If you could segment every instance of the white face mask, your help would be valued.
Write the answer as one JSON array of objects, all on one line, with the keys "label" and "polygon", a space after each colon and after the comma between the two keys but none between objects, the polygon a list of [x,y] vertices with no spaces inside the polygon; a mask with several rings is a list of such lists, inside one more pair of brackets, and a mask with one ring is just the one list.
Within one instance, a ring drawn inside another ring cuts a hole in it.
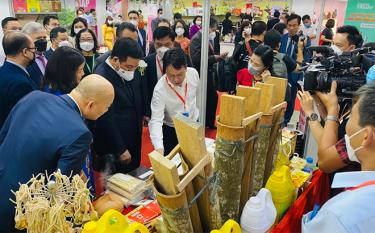
[{"label": "white face mask", "polygon": [[64,47],[62,46],[72,47],[71,43],[69,41],[65,40],[64,41],[60,41],[58,45],[58,47]]},{"label": "white face mask", "polygon": [[80,48],[84,51],[88,52],[92,50],[94,47],[94,42],[81,42],[80,44]]},{"label": "white face mask", "polygon": [[138,21],[136,20],[130,20],[130,23],[134,25],[136,28],[138,25]]},{"label": "white face mask", "polygon": [[80,28],[74,28],[74,33],[77,34],[83,29]]},{"label": "white face mask", "polygon": [[112,20],[108,20],[108,24],[110,25],[114,22]]},{"label": "white face mask", "polygon": [[340,56],[341,54],[342,56],[343,51],[335,45],[331,45],[332,50],[333,48],[334,53]]},{"label": "white face mask", "polygon": [[176,28],[176,30],[175,31],[178,36],[182,36],[184,34],[185,30],[182,28]]},{"label": "white face mask", "polygon": [[361,132],[365,130],[366,129],[361,129],[363,130],[360,130],[351,136],[349,137],[346,133],[344,137],[345,137],[346,148],[347,150],[349,160],[352,161],[360,163],[356,154],[356,152],[363,148],[363,146],[361,146],[355,149],[351,146],[350,139],[361,133]]},{"label": "white face mask", "polygon": [[210,32],[209,36],[209,40],[213,41],[216,37],[216,32]]},{"label": "white face mask", "polygon": [[121,77],[127,81],[129,81],[133,80],[134,76],[134,73],[136,72],[132,71],[127,71],[121,68],[116,72],[119,74],[120,78]]},{"label": "white face mask", "polygon": [[251,28],[245,28],[244,31],[247,35],[251,35],[251,30],[252,32]]},{"label": "white face mask", "polygon": [[196,25],[200,26],[202,22],[200,21],[196,21]]},{"label": "white face mask", "polygon": [[163,59],[163,58],[165,54],[169,49],[168,47],[163,47],[165,46],[161,47],[156,50],[157,54],[159,57],[159,58]]}]

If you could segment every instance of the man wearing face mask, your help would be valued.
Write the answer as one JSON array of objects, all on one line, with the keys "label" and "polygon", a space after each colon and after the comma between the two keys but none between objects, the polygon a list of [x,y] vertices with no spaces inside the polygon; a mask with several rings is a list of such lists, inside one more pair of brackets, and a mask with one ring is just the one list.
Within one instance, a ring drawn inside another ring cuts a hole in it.
[{"label": "man wearing face mask", "polygon": [[[209,40],[208,65],[207,88],[207,93],[206,126],[210,128],[215,129],[215,124],[217,103],[218,99],[217,93],[214,85],[213,70],[213,65],[219,61],[223,60],[227,57],[228,53],[223,53],[219,55],[215,55],[215,52],[213,42],[216,37],[216,32],[218,23],[215,18],[211,17],[210,19],[209,32]],[[202,31],[200,31],[192,38],[190,46],[191,56],[194,68],[200,73],[201,57]]]},{"label": "man wearing face mask", "polygon": [[[147,81],[148,97],[148,106],[150,106],[154,88],[158,81],[163,75],[165,71],[164,72],[163,65],[163,59],[165,52],[174,47],[175,35],[171,28],[167,27],[159,27],[155,29],[153,37],[154,37],[154,45],[156,49],[156,53],[150,54],[143,59],[147,64],[144,74],[143,78]],[[149,109],[146,116],[151,117],[151,110]]]},{"label": "man wearing face mask", "polygon": [[355,26],[348,25],[344,25],[344,26],[338,28],[336,34],[333,38],[332,45],[331,47],[337,55],[342,55],[343,52],[350,52],[356,49],[361,47],[363,43],[363,39],[362,36],[358,30]]},{"label": "man wearing face mask", "polygon": [[115,168],[113,172],[127,173],[139,167],[141,158],[142,126],[142,121],[145,109],[141,75],[137,69],[142,55],[142,51],[136,41],[128,38],[121,38],[116,41],[110,57],[105,62],[98,66],[94,72],[104,77],[114,86],[115,92],[115,97],[114,102],[109,111],[97,120],[94,127],[94,150],[97,154],[94,158],[94,169],[98,171],[103,171],[108,163],[114,158],[115,162],[110,166]]},{"label": "man wearing face mask", "polygon": [[146,49],[147,39],[146,41],[147,36],[146,32],[144,29],[140,29],[138,28],[139,20],[139,14],[137,11],[133,10],[131,12],[130,10],[128,14],[129,22],[132,24],[137,28],[138,36],[138,43],[139,45],[142,49],[144,56],[146,55]]},{"label": "man wearing face mask", "polygon": [[[342,233],[357,232],[373,232],[375,225],[374,219],[375,217],[375,204],[374,200],[375,192],[375,120],[375,108],[372,107],[375,102],[375,82],[362,87],[357,91],[356,102],[353,106],[350,118],[346,127],[346,132],[345,139],[349,160],[359,162],[361,166],[361,172],[339,173],[336,174],[332,184],[332,188],[345,188],[348,190],[331,199],[321,208],[316,216],[312,218],[311,212],[305,215],[302,220],[302,233],[319,232],[338,232]],[[335,146],[331,146],[330,150],[336,150]]]},{"label": "man wearing face mask", "polygon": [[[17,18],[11,17],[7,17],[3,19],[1,23],[3,34],[5,35],[10,32],[14,32],[21,31],[22,29],[22,27]],[[0,45],[0,66],[3,65],[3,64],[5,60],[5,55],[1,42]],[[2,41],[2,38],[0,38],[0,41]]]},{"label": "man wearing face mask", "polygon": [[28,71],[32,80],[36,83],[38,87],[41,85],[41,81],[45,73],[45,69],[47,65],[48,59],[45,55],[45,53],[47,49],[47,33],[44,27],[40,24],[36,22],[30,22],[23,26],[22,32],[30,36],[34,42],[36,49],[36,53],[35,60],[27,67],[27,71]]},{"label": "man wearing face mask", "polygon": [[38,87],[30,77],[26,68],[34,59],[36,49],[32,40],[29,36],[19,32],[12,33],[8,33],[4,36],[3,43],[6,59],[3,66],[0,67],[0,129],[1,129],[9,113],[15,104],[28,93],[34,90],[38,89]]},{"label": "man wearing face mask", "polygon": [[317,43],[315,39],[316,39],[317,30],[315,26],[312,23],[311,17],[308,15],[304,15],[302,18],[303,25],[302,28],[303,35],[308,36],[312,42],[312,45],[316,45]]},{"label": "man wearing face mask", "polygon": [[65,28],[59,27],[57,27],[52,29],[50,34],[51,48],[46,51],[45,53],[45,57],[48,59],[52,56],[53,52],[59,47],[65,46],[72,47],[71,43],[69,41],[69,37],[68,33]]},{"label": "man wearing face mask", "polygon": [[157,17],[152,20],[151,24],[152,32],[156,31],[154,30],[159,26],[157,26],[159,22],[159,21],[163,16],[163,9],[159,8],[161,9],[158,9],[157,13]]},{"label": "man wearing face mask", "polygon": [[[60,26],[59,20],[57,16],[49,15],[48,15],[44,17],[43,21],[43,25],[45,28],[47,32],[47,35],[50,36],[51,31],[52,29]],[[47,43],[47,48],[48,50],[51,46],[51,41],[50,37],[48,37],[47,36],[48,45]]]}]

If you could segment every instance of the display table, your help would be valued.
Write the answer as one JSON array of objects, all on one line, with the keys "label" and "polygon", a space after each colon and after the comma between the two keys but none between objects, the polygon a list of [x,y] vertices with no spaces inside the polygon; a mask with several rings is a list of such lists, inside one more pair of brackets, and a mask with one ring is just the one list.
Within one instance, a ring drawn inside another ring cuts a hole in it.
[{"label": "display table", "polygon": [[330,188],[329,175],[319,170],[315,170],[311,183],[307,188],[298,198],[290,208],[282,219],[271,231],[273,233],[282,233],[286,232],[297,233],[301,232],[301,220],[303,215],[313,210],[315,204],[322,206],[330,197]]}]

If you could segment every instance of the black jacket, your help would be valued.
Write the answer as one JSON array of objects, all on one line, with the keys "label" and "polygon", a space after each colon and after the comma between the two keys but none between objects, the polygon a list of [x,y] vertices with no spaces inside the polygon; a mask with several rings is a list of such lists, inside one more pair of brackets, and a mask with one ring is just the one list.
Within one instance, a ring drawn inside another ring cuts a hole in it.
[{"label": "black jacket", "polygon": [[[100,170],[104,169],[105,163],[105,157],[109,154],[113,155],[115,159],[115,172],[128,172],[140,166],[141,152],[142,130],[142,121],[144,114],[144,97],[141,76],[137,70],[134,75],[134,79],[130,81],[126,81],[119,76],[105,61],[96,68],[95,73],[104,77],[113,85],[115,92],[115,98],[112,105],[107,112],[96,121],[93,127],[94,141],[93,146],[96,155],[94,159],[94,166],[96,170]],[[119,156],[126,151],[127,149],[132,156],[132,160],[131,164],[125,165],[119,162]]]}]

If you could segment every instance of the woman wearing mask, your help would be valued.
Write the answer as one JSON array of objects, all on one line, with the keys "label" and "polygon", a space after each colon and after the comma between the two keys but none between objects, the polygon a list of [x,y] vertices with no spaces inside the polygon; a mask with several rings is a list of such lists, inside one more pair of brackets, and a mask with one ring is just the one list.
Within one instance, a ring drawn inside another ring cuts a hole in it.
[{"label": "woman wearing mask", "polygon": [[95,63],[96,58],[100,56],[97,52],[98,46],[97,39],[93,31],[89,29],[83,29],[77,34],[76,39],[76,48],[80,51],[81,51],[86,61],[84,67],[84,77],[86,76],[94,73]]},{"label": "woman wearing mask", "polygon": [[274,56],[272,48],[266,45],[259,45],[254,51],[251,57],[250,58],[248,66],[248,70],[251,75],[250,75],[248,80],[238,80],[239,85],[254,86],[255,86],[255,83],[260,82],[264,82],[266,81],[268,77],[270,77],[273,71],[273,67],[272,67]]},{"label": "woman wearing mask", "polygon": [[190,45],[190,40],[188,39],[188,35],[187,26],[184,21],[180,19],[181,20],[176,20],[175,23],[172,28],[175,32],[177,36],[176,37],[175,42],[177,42],[181,47],[186,55],[189,55],[190,53],[189,47]]},{"label": "woman wearing mask", "polygon": [[200,16],[196,16],[193,21],[193,25],[190,28],[189,35],[189,39],[192,39],[195,34],[200,31],[202,27],[201,28],[202,22],[202,17]]},{"label": "woman wearing mask", "polygon": [[110,50],[112,50],[116,36],[115,33],[115,29],[113,25],[113,18],[110,16],[108,16],[105,21],[105,23],[102,27],[102,31],[103,39],[105,46]]},{"label": "woman wearing mask", "polygon": [[241,25],[238,33],[236,33],[235,40],[235,46],[238,45],[239,42],[243,41],[248,42],[251,38],[251,25],[250,21],[244,21]]},{"label": "woman wearing mask", "polygon": [[75,46],[75,38],[79,31],[83,29],[87,29],[88,27],[87,20],[81,17],[76,17],[78,18],[75,18],[72,24],[71,29],[70,41],[72,44],[74,48]]}]

